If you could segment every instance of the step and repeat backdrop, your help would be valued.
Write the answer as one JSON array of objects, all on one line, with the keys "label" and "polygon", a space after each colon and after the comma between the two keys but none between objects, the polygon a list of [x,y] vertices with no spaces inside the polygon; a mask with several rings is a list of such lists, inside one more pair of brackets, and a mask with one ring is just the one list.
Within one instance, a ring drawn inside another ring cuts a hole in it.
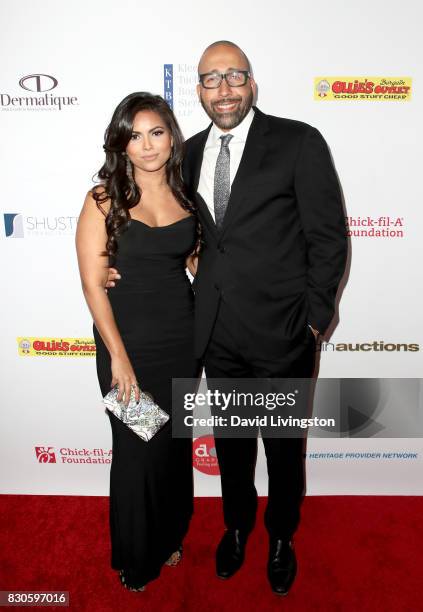
[{"label": "step and repeat backdrop", "polygon": [[[84,197],[103,159],[103,135],[114,108],[128,93],[142,90],[162,94],[173,108],[186,138],[207,126],[208,120],[196,98],[197,62],[205,46],[218,39],[234,40],[250,57],[259,90],[257,106],[266,113],[308,122],[319,129],[329,144],[345,198],[345,231],[350,239],[351,254],[336,322],[329,337],[317,345],[321,377],[358,379],[357,386],[378,378],[397,380],[395,394],[371,393],[364,404],[356,394],[350,425],[338,436],[310,438],[307,449],[307,494],[423,494],[423,442],[421,437],[398,437],[396,428],[387,431],[379,417],[387,401],[398,423],[412,406],[422,407],[419,379],[423,373],[422,272],[422,142],[423,138],[421,5],[417,0],[338,3],[328,0],[293,3],[284,1],[192,3],[186,0],[148,4],[127,0],[65,3],[23,0],[18,4],[1,3],[0,145],[1,153],[1,403],[0,486],[3,493],[107,495],[111,457],[111,431],[97,384],[91,318],[82,295],[74,245],[76,225]],[[196,438],[193,453],[196,495],[220,495],[220,483],[212,436]],[[256,478],[259,494],[267,495],[267,480],[263,449],[260,442]]]}]

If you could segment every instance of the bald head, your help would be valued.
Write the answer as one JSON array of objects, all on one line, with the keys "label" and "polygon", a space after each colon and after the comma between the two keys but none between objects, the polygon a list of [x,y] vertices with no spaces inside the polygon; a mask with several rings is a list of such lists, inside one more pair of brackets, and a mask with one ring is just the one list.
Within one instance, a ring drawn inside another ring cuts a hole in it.
[{"label": "bald head", "polygon": [[[198,68],[199,76],[216,74],[220,80],[220,85],[208,87],[204,84],[204,76],[197,85],[197,92],[201,103],[207,114],[222,131],[229,131],[240,124],[251,108],[256,92],[256,84],[250,72],[250,63],[244,51],[234,43],[225,40],[214,42],[206,48],[201,57]],[[233,76],[237,74],[238,82],[233,79],[227,80],[227,74]]]},{"label": "bald head", "polygon": [[252,71],[250,62],[244,51],[236,44],[230,41],[224,40],[220,40],[212,43],[205,49],[200,59],[198,66],[198,73],[201,74],[206,71],[204,66],[209,64],[210,57],[219,56],[229,51],[232,56],[237,56],[240,64],[238,68],[247,70],[251,73]]}]

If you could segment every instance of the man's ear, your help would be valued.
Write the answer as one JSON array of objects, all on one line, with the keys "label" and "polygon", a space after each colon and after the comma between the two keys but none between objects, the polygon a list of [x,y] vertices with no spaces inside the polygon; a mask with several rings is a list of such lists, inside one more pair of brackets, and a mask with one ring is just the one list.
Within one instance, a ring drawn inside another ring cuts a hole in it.
[{"label": "man's ear", "polygon": [[201,101],[201,93],[200,95],[201,89],[201,84],[199,84],[201,83],[197,84],[196,89],[198,97],[198,100]]}]

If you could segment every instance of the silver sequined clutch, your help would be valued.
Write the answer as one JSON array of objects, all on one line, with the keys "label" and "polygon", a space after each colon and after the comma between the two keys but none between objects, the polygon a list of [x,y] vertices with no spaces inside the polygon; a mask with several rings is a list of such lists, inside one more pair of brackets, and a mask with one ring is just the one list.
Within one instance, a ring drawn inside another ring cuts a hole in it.
[{"label": "silver sequined clutch", "polygon": [[128,407],[121,401],[117,402],[118,388],[116,385],[103,399],[104,405],[111,412],[147,443],[161,428],[169,419],[169,415],[158,406],[151,395],[141,390],[139,403],[136,402],[134,388],[131,389],[131,395]]}]

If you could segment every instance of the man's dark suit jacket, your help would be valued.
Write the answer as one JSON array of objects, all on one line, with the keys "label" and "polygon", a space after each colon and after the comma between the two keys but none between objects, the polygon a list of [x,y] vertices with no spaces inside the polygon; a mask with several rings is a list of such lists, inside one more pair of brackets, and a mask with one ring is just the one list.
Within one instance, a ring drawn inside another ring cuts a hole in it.
[{"label": "man's dark suit jacket", "polygon": [[345,221],[339,185],[327,145],[319,131],[306,123],[267,115],[254,107],[255,115],[249,131],[240,165],[232,184],[230,198],[221,230],[217,231],[214,221],[204,201],[197,192],[204,149],[211,126],[187,140],[183,171],[189,197],[197,202],[205,243],[194,282],[196,301],[196,354],[200,358],[206,350],[221,297],[244,324],[247,336],[263,350],[277,342],[288,348],[303,338],[309,324],[323,334],[334,315],[336,292],[345,267],[347,248]]}]

